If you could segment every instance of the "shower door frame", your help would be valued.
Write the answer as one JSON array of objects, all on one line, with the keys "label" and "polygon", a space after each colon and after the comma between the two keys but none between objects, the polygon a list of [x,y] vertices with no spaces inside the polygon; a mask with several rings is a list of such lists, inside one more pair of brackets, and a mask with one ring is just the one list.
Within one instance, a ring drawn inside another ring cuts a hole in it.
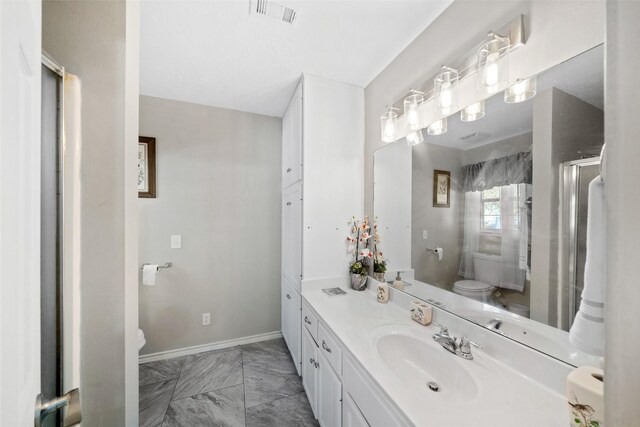
[{"label": "shower door frame", "polygon": [[600,165],[600,157],[592,157],[564,162],[560,166],[560,188],[558,236],[559,236],[558,261],[558,303],[557,307],[558,313],[558,328],[568,331],[572,325],[574,316],[577,309],[576,292],[577,273],[578,229],[577,223],[579,200],[578,188],[581,167]]}]

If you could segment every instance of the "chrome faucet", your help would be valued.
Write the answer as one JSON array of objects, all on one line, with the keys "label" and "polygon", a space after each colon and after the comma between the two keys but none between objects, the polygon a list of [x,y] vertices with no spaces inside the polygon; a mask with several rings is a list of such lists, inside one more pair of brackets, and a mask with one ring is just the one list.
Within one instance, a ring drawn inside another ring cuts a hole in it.
[{"label": "chrome faucet", "polygon": [[462,337],[459,341],[450,335],[447,327],[434,321],[433,324],[439,327],[441,330],[433,335],[433,339],[443,347],[450,352],[465,359],[470,360],[474,358],[471,352],[471,345],[481,349],[481,346],[465,337]]}]

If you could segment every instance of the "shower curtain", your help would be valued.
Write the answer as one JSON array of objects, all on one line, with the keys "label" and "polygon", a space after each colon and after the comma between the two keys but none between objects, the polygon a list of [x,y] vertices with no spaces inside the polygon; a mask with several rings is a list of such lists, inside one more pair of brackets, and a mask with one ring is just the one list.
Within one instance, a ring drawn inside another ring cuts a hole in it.
[{"label": "shower curtain", "polygon": [[[523,291],[528,269],[528,226],[526,200],[531,188],[530,184],[513,184],[500,187],[501,193],[501,229],[491,233],[500,235],[501,246],[500,251],[502,258],[500,288]],[[459,271],[459,275],[467,279],[474,279],[475,275],[473,267],[473,253],[480,251],[482,201],[480,191],[467,191],[465,195],[463,249]]]}]

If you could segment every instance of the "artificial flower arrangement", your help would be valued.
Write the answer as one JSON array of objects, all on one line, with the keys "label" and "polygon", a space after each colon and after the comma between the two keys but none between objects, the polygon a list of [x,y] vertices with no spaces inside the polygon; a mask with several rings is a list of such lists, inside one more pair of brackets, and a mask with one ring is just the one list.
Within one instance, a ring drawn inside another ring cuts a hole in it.
[{"label": "artificial flower arrangement", "polygon": [[368,249],[368,242],[371,237],[368,217],[366,215],[363,221],[361,221],[354,216],[350,219],[351,231],[347,238],[349,254],[350,253],[354,255],[354,259],[350,265],[349,272],[353,275],[367,276],[368,270],[365,260],[373,257],[373,253]]},{"label": "artificial flower arrangement", "polygon": [[379,232],[378,225],[377,223],[374,223],[373,228],[373,238],[371,239],[371,243],[373,247],[373,268],[374,278],[379,281],[384,282],[384,275],[387,269],[387,260],[383,258],[383,253],[379,249],[381,242],[381,236]]}]

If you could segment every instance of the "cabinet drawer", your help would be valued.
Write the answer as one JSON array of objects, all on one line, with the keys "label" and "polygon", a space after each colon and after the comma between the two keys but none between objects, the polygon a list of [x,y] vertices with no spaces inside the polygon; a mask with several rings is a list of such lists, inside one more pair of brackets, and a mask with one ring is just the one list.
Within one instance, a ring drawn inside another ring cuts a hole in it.
[{"label": "cabinet drawer", "polygon": [[318,335],[317,339],[319,350],[326,358],[332,366],[336,373],[340,376],[342,375],[342,350],[337,341],[329,332],[325,325],[318,323]]},{"label": "cabinet drawer", "polygon": [[318,321],[316,316],[311,310],[306,303],[303,303],[302,310],[302,321],[305,327],[316,342],[318,342]]}]

